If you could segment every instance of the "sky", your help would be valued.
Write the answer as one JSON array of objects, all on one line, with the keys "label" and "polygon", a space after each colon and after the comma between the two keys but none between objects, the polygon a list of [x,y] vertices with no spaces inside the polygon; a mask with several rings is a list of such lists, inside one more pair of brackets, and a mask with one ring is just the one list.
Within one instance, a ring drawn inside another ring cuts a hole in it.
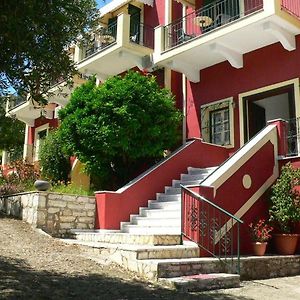
[{"label": "sky", "polygon": [[95,1],[97,2],[97,7],[100,8],[107,4],[108,3],[112,1],[113,0],[104,0],[106,1],[100,0]]}]

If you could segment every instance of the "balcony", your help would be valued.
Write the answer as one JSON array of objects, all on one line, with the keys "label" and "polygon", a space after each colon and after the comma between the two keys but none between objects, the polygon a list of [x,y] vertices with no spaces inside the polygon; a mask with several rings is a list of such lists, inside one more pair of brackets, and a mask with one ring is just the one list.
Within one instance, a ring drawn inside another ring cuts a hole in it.
[{"label": "balcony", "polygon": [[73,77],[73,85],[71,86],[66,83],[63,79],[54,84],[49,91],[49,94],[47,95],[48,105],[44,106],[41,106],[37,103],[28,97],[26,98],[9,98],[6,104],[6,116],[15,116],[16,118],[30,126],[34,126],[34,120],[42,116],[48,119],[52,119],[55,117],[54,112],[56,104],[60,106],[65,106],[69,100],[71,94],[74,89],[78,86],[85,82],[85,80],[77,76]]},{"label": "balcony", "polygon": [[130,15],[123,13],[117,16],[118,17],[116,22],[96,32],[91,40],[92,44],[86,46],[82,51],[82,59],[77,63],[77,67],[80,72],[90,75],[95,74],[99,79],[104,80],[109,76],[116,75],[134,67],[145,69],[150,66],[150,56],[153,52],[154,44],[154,30],[153,28],[141,23],[137,24],[130,24]]},{"label": "balcony", "polygon": [[289,0],[222,0],[202,7],[199,9],[168,25],[159,27],[155,29],[155,48],[153,56],[154,63],[163,66],[167,67],[185,74],[190,81],[195,82],[200,82],[200,70],[209,67],[227,60],[235,68],[243,68],[243,54],[250,52],[255,50],[275,43],[280,42],[285,49],[289,51],[295,50],[296,46],[295,40],[295,36],[300,33],[300,5],[295,5],[293,1]]}]

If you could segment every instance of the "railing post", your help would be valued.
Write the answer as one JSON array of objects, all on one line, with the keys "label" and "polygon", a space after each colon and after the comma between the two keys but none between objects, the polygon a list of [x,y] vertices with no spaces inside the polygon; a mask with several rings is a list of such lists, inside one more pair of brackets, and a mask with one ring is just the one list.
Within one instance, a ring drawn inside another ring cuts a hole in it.
[{"label": "railing post", "polygon": [[272,120],[268,121],[268,124],[273,124],[277,126],[278,144],[278,156],[282,157],[286,157],[288,153],[288,122],[282,119],[275,119],[277,120]]}]

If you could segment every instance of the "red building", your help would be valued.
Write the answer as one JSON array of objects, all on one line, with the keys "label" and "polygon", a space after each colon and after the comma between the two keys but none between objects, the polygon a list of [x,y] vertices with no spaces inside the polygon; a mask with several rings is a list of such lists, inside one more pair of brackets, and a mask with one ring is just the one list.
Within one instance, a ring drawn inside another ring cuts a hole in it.
[{"label": "red building", "polygon": [[[165,160],[115,192],[97,192],[98,229],[119,229],[123,232],[179,234],[182,229],[187,237],[198,240],[201,228],[207,248],[220,244],[237,226],[239,219],[243,220],[240,231],[245,233],[247,225],[256,217],[267,216],[267,201],[266,192],[279,175],[279,165],[288,160],[297,161],[299,148],[298,125],[300,110],[299,80],[300,74],[300,4],[295,0],[141,0],[135,1],[114,0],[100,10],[100,29],[93,37],[90,46],[84,49],[76,46],[71,51],[79,71],[83,74],[95,74],[99,81],[136,67],[142,70],[161,70],[161,79],[165,87],[170,88],[176,96],[177,105],[183,110],[183,146]],[[60,83],[62,88],[49,100],[49,104],[43,111],[29,101],[9,110],[7,114],[13,114],[26,123],[26,131],[24,157],[32,161],[37,160],[40,141],[49,128],[57,125],[56,113],[59,107],[66,104],[70,91]],[[249,244],[241,240],[241,250],[247,251]],[[44,121],[40,120],[41,113],[45,115]],[[287,132],[296,132],[292,137]]]}]

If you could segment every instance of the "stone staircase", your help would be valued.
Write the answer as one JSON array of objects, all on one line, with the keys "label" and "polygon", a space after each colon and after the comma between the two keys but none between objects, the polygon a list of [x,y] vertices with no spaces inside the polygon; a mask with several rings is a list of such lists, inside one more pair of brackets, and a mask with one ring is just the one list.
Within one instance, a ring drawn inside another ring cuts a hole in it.
[{"label": "stone staircase", "polygon": [[202,169],[189,167],[187,174],[181,174],[180,180],[173,180],[172,186],[167,186],[164,193],[157,193],[156,200],[148,200],[148,207],[140,208],[140,215],[130,215],[130,222],[121,222],[121,230],[72,230],[73,239],[64,241],[82,246],[93,256],[114,262],[149,279],[159,281],[163,284],[177,289],[195,291],[219,288],[239,287],[239,275],[233,274],[228,274],[224,264],[220,264],[219,260],[214,258],[200,258],[200,250],[197,244],[190,241],[181,241],[181,193],[180,184],[187,185],[200,184],[215,168]]},{"label": "stone staircase", "polygon": [[207,168],[198,168],[188,167],[188,174],[181,174],[180,180],[173,180],[172,186],[165,186],[165,193],[157,193],[156,200],[148,200],[148,207],[141,207],[138,215],[130,215],[130,222],[121,222],[121,232],[136,234],[181,234],[181,193],[180,184],[185,185],[198,185],[211,173],[216,169],[215,167]]}]

